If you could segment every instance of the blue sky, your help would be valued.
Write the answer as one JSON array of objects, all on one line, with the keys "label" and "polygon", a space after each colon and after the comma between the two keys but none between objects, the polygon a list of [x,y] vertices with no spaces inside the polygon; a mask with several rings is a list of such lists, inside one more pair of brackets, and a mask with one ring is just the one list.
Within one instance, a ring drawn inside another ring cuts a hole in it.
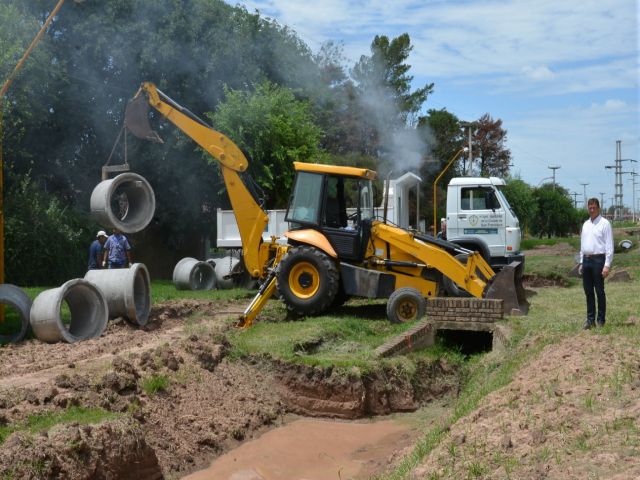
[{"label": "blue sky", "polygon": [[[434,82],[436,92],[426,101],[425,108],[445,108],[463,120],[474,120],[486,113],[503,120],[503,127],[508,131],[507,144],[513,155],[512,171],[534,187],[548,180],[552,173],[550,166],[561,166],[556,172],[556,181],[571,192],[578,192],[581,201],[586,186],[587,197],[596,196],[610,205],[615,192],[615,172],[604,167],[616,163],[616,140],[622,140],[622,158],[636,159],[639,163],[623,162],[623,171],[640,171],[639,40],[640,4],[638,0],[481,0],[456,1],[434,0],[328,0],[313,2],[294,0],[253,0],[238,2],[295,30],[315,53],[325,41],[342,42],[349,68],[363,55],[369,55],[371,41],[375,35],[386,35],[391,38],[406,32],[410,35],[414,49],[409,61],[416,88]],[[623,175],[624,203],[630,207],[632,202],[632,175]],[[640,175],[636,180],[636,209],[640,198]]]}]

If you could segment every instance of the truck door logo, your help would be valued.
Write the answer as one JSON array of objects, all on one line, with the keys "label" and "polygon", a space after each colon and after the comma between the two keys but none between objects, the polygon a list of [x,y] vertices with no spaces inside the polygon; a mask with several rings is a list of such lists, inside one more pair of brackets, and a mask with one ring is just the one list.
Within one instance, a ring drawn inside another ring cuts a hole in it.
[{"label": "truck door logo", "polygon": [[470,225],[472,226],[476,226],[478,223],[479,219],[477,215],[471,215],[468,220]]}]

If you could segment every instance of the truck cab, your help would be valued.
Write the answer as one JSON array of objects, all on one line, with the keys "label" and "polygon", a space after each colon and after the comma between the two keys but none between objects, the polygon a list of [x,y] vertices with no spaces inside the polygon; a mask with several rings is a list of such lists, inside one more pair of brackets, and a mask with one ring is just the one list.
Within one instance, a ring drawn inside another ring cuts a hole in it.
[{"label": "truck cab", "polygon": [[521,232],[518,219],[501,190],[505,183],[502,179],[495,177],[456,177],[450,181],[447,191],[446,216],[446,232],[443,236],[448,240],[468,249],[479,251],[495,270],[514,261],[523,261],[523,256],[520,252]]}]

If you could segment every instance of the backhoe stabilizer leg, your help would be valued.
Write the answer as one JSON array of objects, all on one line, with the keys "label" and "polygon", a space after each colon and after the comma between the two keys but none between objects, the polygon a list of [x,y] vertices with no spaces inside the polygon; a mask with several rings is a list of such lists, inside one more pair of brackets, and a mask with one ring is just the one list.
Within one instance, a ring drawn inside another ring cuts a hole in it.
[{"label": "backhoe stabilizer leg", "polygon": [[275,268],[267,277],[264,283],[260,287],[256,295],[240,317],[236,326],[242,328],[249,328],[266,303],[272,296],[276,289],[276,281]]},{"label": "backhoe stabilizer leg", "polygon": [[529,308],[529,304],[526,298],[525,290],[522,283],[522,276],[524,268],[524,263],[514,261],[500,270],[491,280],[485,292],[484,297],[488,299],[503,299],[503,312],[508,315],[527,315]]}]

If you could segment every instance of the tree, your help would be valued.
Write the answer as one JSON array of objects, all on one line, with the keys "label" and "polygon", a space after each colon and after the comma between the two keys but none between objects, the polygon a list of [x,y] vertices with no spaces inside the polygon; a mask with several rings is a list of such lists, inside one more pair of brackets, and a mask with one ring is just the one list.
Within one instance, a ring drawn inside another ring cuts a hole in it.
[{"label": "tree", "polygon": [[495,120],[487,113],[474,123],[474,130],[472,136],[472,153],[474,158],[478,160],[480,164],[479,171],[481,176],[491,176],[491,175],[503,177],[508,175],[511,158],[511,152],[505,146],[507,131],[502,128],[502,120],[499,119]]},{"label": "tree", "polygon": [[218,105],[215,113],[211,116],[213,123],[250,156],[249,172],[267,194],[267,206],[281,208],[287,205],[294,175],[293,161],[312,161],[318,157],[318,146],[320,131],[314,123],[308,103],[297,100],[290,89],[276,86],[267,81],[256,86],[253,92],[226,90],[226,101]]},{"label": "tree", "polygon": [[405,62],[413,48],[409,35],[405,33],[391,40],[385,36],[376,36],[371,45],[371,56],[362,56],[351,71],[351,75],[355,83],[354,95],[359,111],[351,117],[356,119],[361,142],[360,153],[371,156],[376,156],[383,161],[380,170],[393,170],[398,173],[411,169],[417,169],[425,154],[425,146],[413,128],[417,113],[433,89],[433,83],[411,92],[411,84],[413,77],[407,73],[412,67]]},{"label": "tree", "polygon": [[[126,104],[142,81],[152,81],[181,104],[199,115],[214,110],[225,94],[225,86],[233,90],[247,90],[266,80],[291,89],[302,98],[319,85],[320,72],[309,49],[293,31],[244,8],[231,6],[221,0],[191,0],[164,2],[149,0],[122,0],[111,2],[89,1],[66,2],[18,77],[5,102],[4,152],[6,169],[16,173],[8,182],[30,173],[32,184],[60,199],[62,208],[73,207],[88,215],[90,194],[101,179],[101,171],[123,126],[123,115]],[[126,162],[151,183],[156,193],[156,213],[152,226],[169,249],[184,244],[184,238],[197,238],[211,231],[221,183],[217,169],[209,164],[192,141],[155,113],[151,121],[166,143],[157,146],[128,137],[126,153],[122,139],[115,147],[111,164]],[[51,0],[5,0],[0,6],[0,73],[13,67],[52,7]],[[287,191],[285,182],[273,191]]]},{"label": "tree", "polygon": [[35,285],[56,286],[72,278],[83,277],[87,267],[87,255],[90,242],[93,238],[94,226],[86,221],[86,218],[71,208],[64,206],[59,199],[42,191],[27,174],[11,180],[11,188],[6,192],[5,213],[5,264],[7,281],[14,284],[25,286]]},{"label": "tree", "polygon": [[[459,119],[444,108],[439,110],[433,109],[428,110],[427,115],[419,118],[418,127],[418,132],[429,146],[430,154],[426,161],[421,165],[420,174],[423,181],[421,189],[422,209],[429,211],[432,207],[430,203],[433,197],[432,185],[435,179],[443,170],[449,162],[464,145],[464,140]],[[445,191],[450,180],[461,173],[458,159],[444,174],[439,183],[437,196],[439,200],[438,211],[444,211],[446,199]]]},{"label": "tree", "polygon": [[503,189],[503,192],[514,211],[520,223],[520,227],[524,233],[529,232],[536,218],[538,211],[538,207],[537,198],[535,197],[533,188],[525,182],[519,178],[507,178],[506,185]]},{"label": "tree", "polygon": [[[423,87],[411,92],[411,83],[414,77],[408,74],[411,66],[405,63],[413,48],[408,34],[405,33],[391,40],[383,35],[375,37],[371,45],[371,57],[362,56],[351,72],[353,78],[364,96],[373,96],[372,100],[394,108],[395,117],[399,124],[406,124],[421,108],[427,97],[433,91],[433,84],[428,84]],[[387,117],[384,121],[389,122],[394,119]]]},{"label": "tree", "polygon": [[550,238],[552,236],[564,236],[579,230],[580,216],[580,212],[573,207],[573,203],[567,190],[561,187],[550,184],[546,184],[533,190],[533,195],[537,204],[537,213],[531,226],[532,232],[540,237],[544,235]]}]

